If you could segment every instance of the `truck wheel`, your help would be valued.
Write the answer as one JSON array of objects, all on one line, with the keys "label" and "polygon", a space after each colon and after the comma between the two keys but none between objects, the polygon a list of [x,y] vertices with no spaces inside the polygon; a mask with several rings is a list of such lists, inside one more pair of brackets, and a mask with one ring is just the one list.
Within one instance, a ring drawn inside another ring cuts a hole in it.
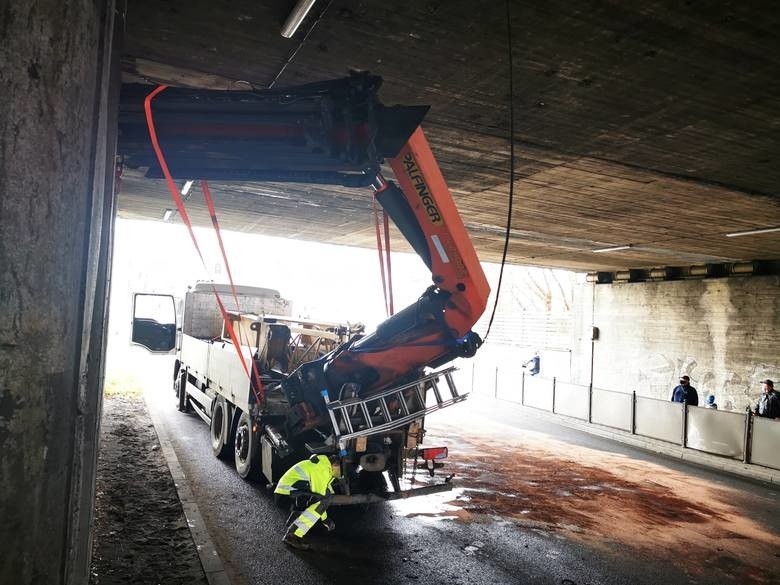
[{"label": "truck wheel", "polygon": [[219,458],[226,459],[230,453],[230,424],[229,413],[226,400],[222,396],[218,396],[215,403],[211,416],[210,431],[211,444],[213,453]]},{"label": "truck wheel", "polygon": [[190,408],[189,396],[186,391],[186,387],[188,375],[186,369],[183,369],[178,379],[176,385],[176,390],[178,402],[178,410],[184,413],[188,412]]},{"label": "truck wheel", "polygon": [[238,473],[242,478],[250,480],[259,480],[261,473],[261,456],[258,434],[253,431],[253,427],[251,419],[248,413],[242,412],[238,421],[235,433],[234,446],[234,454],[235,466]]}]

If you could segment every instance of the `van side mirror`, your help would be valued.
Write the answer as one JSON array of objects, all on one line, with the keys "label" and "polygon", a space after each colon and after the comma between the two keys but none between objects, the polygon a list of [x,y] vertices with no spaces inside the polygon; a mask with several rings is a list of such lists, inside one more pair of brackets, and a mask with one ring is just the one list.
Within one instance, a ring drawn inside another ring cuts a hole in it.
[{"label": "van side mirror", "polygon": [[155,294],[135,293],[133,297],[133,313],[131,342],[142,346],[155,353],[167,353],[175,348],[177,332],[175,302],[173,296]]}]

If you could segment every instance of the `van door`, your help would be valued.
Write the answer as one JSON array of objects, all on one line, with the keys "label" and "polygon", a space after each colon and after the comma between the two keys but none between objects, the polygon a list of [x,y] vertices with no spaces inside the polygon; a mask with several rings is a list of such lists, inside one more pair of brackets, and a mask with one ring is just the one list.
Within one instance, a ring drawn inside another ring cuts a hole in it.
[{"label": "van door", "polygon": [[133,293],[133,313],[131,343],[140,345],[155,353],[171,353],[176,347],[177,331],[175,298],[171,295],[140,293]]}]

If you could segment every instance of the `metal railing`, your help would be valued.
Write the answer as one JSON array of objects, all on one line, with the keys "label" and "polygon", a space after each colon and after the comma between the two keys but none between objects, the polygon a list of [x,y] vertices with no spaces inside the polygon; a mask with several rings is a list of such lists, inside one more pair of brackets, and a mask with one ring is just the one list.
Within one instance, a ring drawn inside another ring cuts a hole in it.
[{"label": "metal railing", "polygon": [[600,426],[614,428],[633,434],[659,440],[691,449],[770,468],[780,470],[780,421],[756,417],[751,412],[739,413],[692,406],[637,395],[636,391],[628,393],[559,381],[555,378],[544,378],[511,371],[505,372],[497,368],[474,368],[471,373],[472,392],[477,395],[491,394],[494,398],[514,402],[533,408]]}]

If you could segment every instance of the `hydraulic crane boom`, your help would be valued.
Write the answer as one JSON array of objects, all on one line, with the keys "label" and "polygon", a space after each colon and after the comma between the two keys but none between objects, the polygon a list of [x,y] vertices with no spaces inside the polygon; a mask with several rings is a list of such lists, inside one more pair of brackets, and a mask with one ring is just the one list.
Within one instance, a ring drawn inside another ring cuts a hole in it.
[{"label": "hydraulic crane boom", "polygon": [[432,272],[433,285],[415,302],[378,326],[377,331],[337,351],[325,364],[325,376],[328,388],[338,390],[345,382],[359,383],[364,391],[379,389],[427,366],[435,367],[458,357],[472,357],[481,343],[480,337],[470,329],[484,311],[489,292],[489,288],[475,251],[446,184],[422,130],[419,126],[396,156],[388,160],[401,188],[378,175],[376,198]]},{"label": "hydraulic crane boom", "polygon": [[[380,204],[431,271],[433,284],[411,305],[381,323],[373,334],[354,338],[327,356],[302,365],[280,384],[290,403],[308,402],[319,416],[325,411],[320,394],[325,389],[333,400],[340,398],[345,384],[350,384],[354,395],[364,395],[419,377],[424,367],[437,367],[457,357],[472,357],[482,341],[471,329],[485,309],[490,289],[473,246],[420,125],[428,107],[383,106],[376,96],[382,78],[359,72],[345,79],[280,90],[244,92],[168,89],[154,103],[157,132],[174,178],[338,184],[349,186],[371,186]],[[146,177],[160,178],[160,167],[150,147],[140,106],[148,86],[125,86],[121,101],[119,151],[126,167],[147,168]],[[388,161],[398,184],[381,176],[380,165]]]}]

